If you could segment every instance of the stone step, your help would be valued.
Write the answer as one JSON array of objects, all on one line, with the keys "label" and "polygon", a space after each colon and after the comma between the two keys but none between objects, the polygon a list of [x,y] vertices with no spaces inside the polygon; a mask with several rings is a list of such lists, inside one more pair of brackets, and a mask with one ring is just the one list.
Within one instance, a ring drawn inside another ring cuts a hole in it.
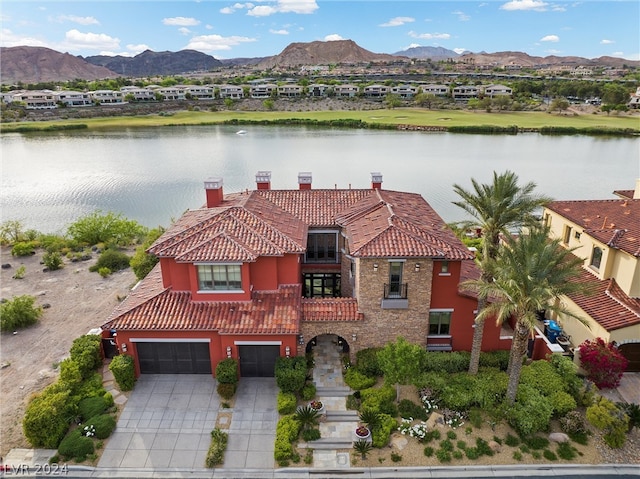
[{"label": "stone step", "polygon": [[340,411],[326,410],[326,421],[335,422],[356,422],[360,419],[357,411],[350,410],[344,411]]},{"label": "stone step", "polygon": [[351,394],[352,390],[347,386],[340,386],[338,387],[317,387],[316,392],[316,396],[333,397],[345,397]]},{"label": "stone step", "polygon": [[318,450],[348,449],[352,448],[353,441],[349,438],[322,438],[315,441],[308,442],[308,447]]}]

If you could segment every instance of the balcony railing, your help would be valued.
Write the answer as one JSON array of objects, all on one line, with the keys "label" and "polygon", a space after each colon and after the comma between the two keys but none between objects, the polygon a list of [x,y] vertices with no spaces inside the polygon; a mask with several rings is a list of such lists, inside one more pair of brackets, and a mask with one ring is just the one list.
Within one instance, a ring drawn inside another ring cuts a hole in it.
[{"label": "balcony railing", "polygon": [[384,285],[384,295],[381,304],[381,309],[408,309],[407,287],[407,283],[391,283]]}]

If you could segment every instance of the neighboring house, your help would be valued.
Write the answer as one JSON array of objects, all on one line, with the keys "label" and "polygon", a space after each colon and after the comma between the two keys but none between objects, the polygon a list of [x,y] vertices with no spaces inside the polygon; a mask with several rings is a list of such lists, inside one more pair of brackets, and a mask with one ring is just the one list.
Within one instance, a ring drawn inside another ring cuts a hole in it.
[{"label": "neighboring house", "polygon": [[295,84],[285,84],[277,87],[277,92],[278,96],[283,97],[298,97],[302,96],[303,91],[303,87],[299,85]]},{"label": "neighboring house", "polygon": [[391,92],[391,87],[385,85],[376,84],[372,85],[364,86],[363,92],[365,97],[370,98],[382,98]]},{"label": "neighboring house", "polygon": [[399,85],[391,88],[391,93],[395,94],[404,99],[410,99],[414,97],[419,91],[418,87],[410,85]]},{"label": "neighboring house", "polygon": [[201,100],[206,100],[214,98],[214,87],[206,85],[201,86],[197,85],[180,85],[184,89],[185,95],[190,95],[192,99]]},{"label": "neighboring house", "polygon": [[570,335],[573,346],[577,347],[585,340],[599,337],[609,342],[614,341],[619,344],[630,343],[640,343],[640,179],[634,190],[614,192],[621,198],[605,200],[553,201],[544,210],[544,220],[550,227],[552,237],[559,238],[567,248],[576,248],[574,255],[584,259],[584,267],[579,281],[592,285],[593,291],[592,295],[572,295],[565,300],[572,311],[587,321],[588,327],[570,318],[558,318],[566,334]]},{"label": "neighboring house", "polygon": [[25,103],[27,109],[53,109],[57,108],[57,100],[56,93],[50,90],[36,90],[32,91],[26,90],[13,95],[13,101],[19,101]]},{"label": "neighboring house", "polygon": [[631,94],[630,100],[627,104],[628,107],[632,109],[636,109],[640,108],[640,88],[639,86],[636,90],[635,94]]},{"label": "neighboring house", "polygon": [[352,98],[357,96],[359,92],[359,86],[352,84],[343,84],[339,85],[334,85],[334,89],[337,98]]},{"label": "neighboring house", "polygon": [[446,85],[429,84],[421,87],[423,93],[428,94],[432,94],[436,96],[445,96],[449,94],[449,87]]},{"label": "neighboring house", "polygon": [[153,87],[154,93],[158,94],[162,96],[163,100],[172,101],[177,101],[185,100],[185,92],[184,88],[180,87],[172,86],[167,87]]},{"label": "neighboring house", "polygon": [[57,101],[69,107],[73,107],[90,106],[94,104],[89,93],[87,92],[68,91],[64,90],[55,93]]},{"label": "neighboring house", "polygon": [[273,94],[277,93],[277,85],[270,83],[264,83],[260,84],[255,84],[250,87],[250,94],[251,98],[256,99],[262,99],[271,98]]},{"label": "neighboring house", "polygon": [[497,85],[488,85],[483,87],[484,95],[488,97],[493,98],[497,96],[512,96],[512,89],[503,85],[495,84]]},{"label": "neighboring house", "polygon": [[[135,357],[136,373],[212,373],[221,358],[238,357],[242,376],[273,376],[276,357],[304,354],[320,335],[336,334],[346,353],[383,345],[401,336],[432,351],[471,350],[477,297],[460,290],[461,281],[476,274],[472,253],[468,250],[420,195],[382,189],[382,175],[374,172],[370,189],[312,189],[310,172],[298,175],[299,190],[271,190],[271,172],[258,172],[256,190],[223,195],[222,178],[206,180],[206,206],[185,212],[148,250],[160,258],[159,264],[112,313],[102,328],[105,342],[115,341],[119,350]],[[485,324],[483,350],[509,349],[511,332],[488,320]]]},{"label": "neighboring house", "polygon": [[467,101],[472,98],[477,98],[479,94],[479,89],[474,86],[461,85],[453,88],[452,93],[453,99],[457,101]]},{"label": "neighboring house", "polygon": [[124,103],[124,96],[121,91],[105,90],[98,90],[90,92],[90,94],[92,99],[96,102],[103,104],[120,104]]},{"label": "neighboring house", "polygon": [[325,84],[315,84],[315,83],[308,86],[308,96],[313,97],[323,97],[327,95],[328,90],[329,86]]},{"label": "neighboring house", "polygon": [[155,92],[150,88],[145,88],[133,87],[129,86],[127,87],[122,87],[120,90],[124,96],[126,98],[130,96],[134,99],[133,100],[138,102],[143,101],[155,101]]},{"label": "neighboring house", "polygon": [[234,85],[221,85],[219,88],[219,95],[222,100],[227,98],[234,99],[242,99],[244,95],[242,86]]}]

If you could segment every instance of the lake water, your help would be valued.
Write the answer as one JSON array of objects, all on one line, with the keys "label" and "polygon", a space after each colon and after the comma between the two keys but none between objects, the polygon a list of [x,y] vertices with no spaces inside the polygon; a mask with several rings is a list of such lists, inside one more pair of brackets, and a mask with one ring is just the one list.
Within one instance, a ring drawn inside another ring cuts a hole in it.
[{"label": "lake water", "polygon": [[422,195],[447,222],[463,219],[463,213],[450,203],[458,198],[451,191],[454,182],[468,188],[472,177],[482,182],[490,181],[493,171],[514,170],[523,182],[535,181],[539,191],[556,199],[607,199],[615,189],[632,189],[640,172],[640,140],[635,138],[603,138],[580,136],[544,136],[536,134],[486,135],[364,130],[337,130],[283,127],[245,127],[247,134],[237,135],[238,127],[220,126],[195,126],[31,134],[4,134],[0,137],[2,161],[0,200],[2,207],[2,220],[20,219],[26,227],[45,232],[63,232],[74,219],[98,209],[117,212],[148,226],[167,225],[187,209],[201,206],[204,201],[203,181],[210,176],[223,177],[225,193],[255,188],[255,173],[260,170],[272,170],[272,189],[297,189],[297,172],[310,171],[313,175],[313,188],[369,188],[371,171],[382,172],[384,189],[416,192]]}]

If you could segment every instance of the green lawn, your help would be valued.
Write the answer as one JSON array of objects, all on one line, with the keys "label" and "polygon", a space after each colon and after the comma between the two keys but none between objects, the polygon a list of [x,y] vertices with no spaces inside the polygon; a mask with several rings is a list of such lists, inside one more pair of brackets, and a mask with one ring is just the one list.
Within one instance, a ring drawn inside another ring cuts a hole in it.
[{"label": "green lawn", "polygon": [[632,129],[640,132],[640,116],[627,113],[618,115],[580,115],[537,112],[513,112],[489,113],[476,111],[408,109],[386,109],[362,111],[326,111],[286,112],[281,111],[259,112],[226,111],[222,112],[188,111],[165,115],[130,116],[34,122],[4,123],[1,130],[7,132],[32,127],[37,130],[75,124],[85,124],[89,129],[213,124],[235,119],[239,120],[256,121],[292,119],[309,119],[323,121],[342,119],[353,119],[375,124],[406,124],[420,126],[435,126],[439,127],[484,125],[507,126],[515,125],[523,129],[536,129],[546,126],[585,128],[621,128]]}]

